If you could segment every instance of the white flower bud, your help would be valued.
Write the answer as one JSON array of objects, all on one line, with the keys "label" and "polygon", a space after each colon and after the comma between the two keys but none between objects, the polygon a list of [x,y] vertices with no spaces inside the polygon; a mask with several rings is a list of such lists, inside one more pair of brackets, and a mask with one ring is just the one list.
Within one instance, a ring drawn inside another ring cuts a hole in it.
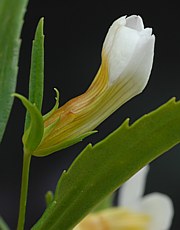
[{"label": "white flower bud", "polygon": [[142,91],[146,85],[148,81],[152,66],[154,53],[154,49],[155,37],[152,33],[152,28],[144,28],[143,22],[140,16],[133,15],[126,18],[125,16],[118,19],[113,23],[109,30],[104,42],[103,47],[103,52],[108,63],[109,79],[109,84],[119,84],[116,82],[125,82],[127,89],[129,85],[131,89],[131,95],[134,96]]}]

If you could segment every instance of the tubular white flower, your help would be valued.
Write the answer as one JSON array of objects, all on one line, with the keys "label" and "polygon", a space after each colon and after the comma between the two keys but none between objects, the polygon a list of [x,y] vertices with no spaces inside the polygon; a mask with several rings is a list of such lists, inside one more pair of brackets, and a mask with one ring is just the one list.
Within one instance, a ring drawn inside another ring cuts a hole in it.
[{"label": "tubular white flower", "polygon": [[95,128],[122,105],[142,91],[147,84],[151,70],[153,61],[155,37],[152,33],[152,28],[144,28],[143,22],[140,16],[133,16],[127,17],[122,17],[116,20],[109,29],[102,48],[102,62],[98,72],[95,78],[86,92],[79,96],[72,99],[59,108],[55,108],[46,119],[44,123],[46,134],[42,141],[34,153],[35,156],[44,156],[75,143],[92,133]]},{"label": "tubular white flower", "polygon": [[166,195],[159,193],[153,193],[146,195],[143,198],[143,195],[145,188],[146,177],[149,169],[147,165],[130,179],[122,186],[120,195],[118,198],[118,202],[120,206],[121,207],[125,207],[133,211],[146,214],[151,217],[150,218],[150,222],[148,230],[166,230],[170,229],[171,224],[174,212],[173,205],[171,199]]}]

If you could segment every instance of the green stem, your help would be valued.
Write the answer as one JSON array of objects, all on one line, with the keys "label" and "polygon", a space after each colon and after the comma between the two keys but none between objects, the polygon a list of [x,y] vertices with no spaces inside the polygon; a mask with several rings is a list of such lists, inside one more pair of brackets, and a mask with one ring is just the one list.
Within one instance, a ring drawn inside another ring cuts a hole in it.
[{"label": "green stem", "polygon": [[31,154],[24,152],[23,163],[22,179],[21,186],[21,194],[20,199],[19,212],[18,223],[17,230],[22,230],[24,229],[25,219],[26,210],[27,196],[28,189],[29,173],[31,158]]}]

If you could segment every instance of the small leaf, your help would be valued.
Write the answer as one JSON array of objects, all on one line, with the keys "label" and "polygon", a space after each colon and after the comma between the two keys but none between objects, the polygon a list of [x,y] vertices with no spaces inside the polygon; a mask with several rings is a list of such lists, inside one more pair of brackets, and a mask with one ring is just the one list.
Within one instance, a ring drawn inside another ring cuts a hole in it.
[{"label": "small leaf", "polygon": [[156,110],[142,117],[130,126],[129,125],[129,118],[114,132],[102,141],[94,146],[89,144],[76,159],[67,171],[62,174],[57,187],[54,200],[37,223],[31,230],[55,230],[59,229],[64,230],[70,230],[98,204],[144,166],[180,142],[180,102],[177,102],[173,99],[168,102]]},{"label": "small leaf", "polygon": [[5,222],[1,216],[0,217],[0,230],[10,230],[8,226]]},{"label": "small leaf", "polygon": [[30,114],[30,116],[31,118],[29,127],[25,132],[23,136],[23,141],[25,149],[25,151],[26,151],[32,154],[33,152],[37,147],[41,141],[43,136],[44,131],[44,127],[43,118],[40,112],[37,108],[35,104],[33,104],[26,99],[26,98],[19,94],[15,93],[13,95],[20,99],[23,104]]},{"label": "small leaf", "polygon": [[[43,30],[44,20],[42,17],[38,24],[35,35],[35,39],[34,39],[32,48],[31,67],[30,73],[29,92],[29,100],[32,104],[36,104],[36,106],[41,112],[43,98],[44,80],[44,39]],[[27,129],[30,123],[30,115],[28,111],[27,112],[25,124],[25,130]]]},{"label": "small leaf", "polygon": [[54,196],[52,191],[48,191],[45,195],[46,207],[48,207],[51,203],[53,200]]},{"label": "small leaf", "polygon": [[18,68],[18,63],[20,44],[20,36],[21,30],[23,23],[23,19],[25,12],[27,6],[28,0],[0,0],[0,58],[0,143],[5,129],[8,120],[12,105],[13,101],[11,94],[15,92]]}]

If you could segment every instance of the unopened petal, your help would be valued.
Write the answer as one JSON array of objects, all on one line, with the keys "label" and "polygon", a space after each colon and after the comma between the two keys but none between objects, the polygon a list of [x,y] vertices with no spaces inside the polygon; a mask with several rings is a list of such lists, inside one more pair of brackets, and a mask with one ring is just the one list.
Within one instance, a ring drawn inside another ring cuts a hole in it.
[{"label": "unopened petal", "polygon": [[146,214],[148,214],[151,218],[150,230],[166,230],[170,229],[174,212],[173,205],[173,204],[170,198],[166,195],[159,193],[152,193],[150,194],[145,196],[141,201],[141,211]]},{"label": "unopened petal", "polygon": [[149,166],[148,165],[143,168],[131,178],[121,187],[120,194],[118,198],[118,203],[119,205],[127,208],[131,208],[134,203],[137,203],[142,197],[144,193],[145,189],[147,175],[149,170]]},{"label": "unopened petal", "polygon": [[136,15],[132,15],[132,16],[127,17],[126,22],[126,26],[130,28],[134,29],[138,31],[140,31],[144,29],[144,26],[143,21],[141,17]]},{"label": "unopened petal", "polygon": [[121,17],[113,22],[113,23],[110,27],[106,36],[105,39],[103,46],[103,49],[105,49],[107,53],[109,52],[112,46],[114,38],[118,29],[126,24],[126,16],[123,16]]},{"label": "unopened petal", "polygon": [[142,41],[137,44],[137,46],[133,55],[127,66],[121,74],[118,79],[119,82],[125,81],[126,82],[125,86],[127,89],[127,97],[129,97],[127,100],[142,92],[142,91],[145,87],[147,83],[148,82],[152,67],[153,62],[154,50],[154,46],[155,38],[153,34],[149,39],[145,36],[144,36]]},{"label": "unopened petal", "polygon": [[[152,40],[152,45],[151,50],[154,51],[154,44],[155,40],[153,35],[152,37],[152,28],[144,28],[143,22],[140,16],[133,15],[129,17],[122,17],[115,21],[110,28],[104,42],[103,47],[103,51],[108,61],[109,79],[109,83],[112,84],[118,79],[128,77],[126,75],[128,69],[128,74],[131,76],[136,70],[139,66],[139,61],[143,60],[145,54],[144,49],[147,50],[148,45]],[[149,66],[149,73],[151,70],[153,58],[153,53],[147,52],[147,55],[150,56],[151,61],[151,65],[146,65],[146,67]],[[149,75],[145,75],[144,78],[148,79]]]},{"label": "unopened petal", "polygon": [[152,34],[152,28],[146,28],[139,33],[141,37],[142,36],[146,36],[150,37]]},{"label": "unopened petal", "polygon": [[130,29],[126,27],[123,27],[118,29],[114,38],[113,43],[113,44],[109,53],[107,54],[106,49],[105,51],[105,55],[106,53],[108,57],[109,69],[109,79],[111,85],[115,80],[117,80],[118,79],[120,75],[127,66],[132,57],[132,56],[135,51],[135,49],[139,40],[139,36],[138,32],[132,29]]}]

